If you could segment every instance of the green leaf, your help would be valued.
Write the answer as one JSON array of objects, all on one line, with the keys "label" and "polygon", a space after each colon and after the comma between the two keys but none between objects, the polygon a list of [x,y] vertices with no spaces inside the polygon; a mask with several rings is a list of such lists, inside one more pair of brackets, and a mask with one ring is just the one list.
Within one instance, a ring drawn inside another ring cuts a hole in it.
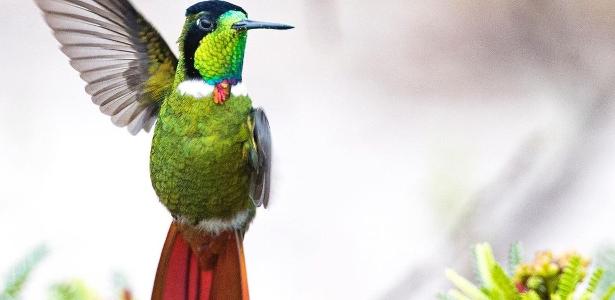
[{"label": "green leaf", "polygon": [[521,295],[521,300],[541,300],[540,296],[534,291],[530,291]]},{"label": "green leaf", "polygon": [[86,300],[99,299],[86,285],[85,283],[79,280],[73,280],[63,283],[57,284],[51,287],[50,295],[49,299],[54,300]]},{"label": "green leaf", "polygon": [[483,290],[483,291],[487,296],[488,299],[493,300],[507,300],[504,295],[499,289],[495,288],[494,289],[488,290]]},{"label": "green leaf", "polygon": [[[480,300],[489,300],[487,296],[477,287],[469,281],[458,274],[454,270],[446,269],[446,277],[464,294],[471,299]],[[454,299],[458,299],[451,295],[449,291],[449,293]]]},{"label": "green leaf", "polygon": [[615,284],[613,284],[607,289],[606,293],[602,296],[602,300],[612,300],[615,295]]},{"label": "green leaf", "polygon": [[602,294],[606,292],[615,282],[615,248],[608,246],[603,246],[598,251],[595,257],[594,261],[596,266],[599,266],[605,270],[604,274],[601,281],[596,290],[594,294]]},{"label": "green leaf", "polygon": [[587,287],[585,291],[581,297],[580,300],[591,300],[604,274],[604,269],[600,268],[597,268],[592,274],[589,280],[588,286]]},{"label": "green leaf", "polygon": [[42,260],[46,256],[48,251],[45,246],[39,246],[22,261],[16,265],[10,273],[4,288],[0,294],[0,300],[14,299],[18,298],[31,274],[34,269]]},{"label": "green leaf", "polygon": [[505,272],[501,266],[496,264],[496,265],[492,266],[491,277],[496,287],[499,291],[503,298],[507,300],[519,299],[519,296],[517,290],[514,285],[511,279],[507,276]]},{"label": "green leaf", "polygon": [[555,295],[560,297],[562,299],[566,299],[573,294],[581,278],[582,272],[583,272],[581,264],[581,257],[577,255],[572,256],[568,264],[564,269],[559,281]]},{"label": "green leaf", "polygon": [[522,260],[521,244],[518,242],[511,246],[508,257],[508,273],[511,277],[515,272],[517,267],[521,264]]},{"label": "green leaf", "polygon": [[486,243],[478,244],[475,248],[475,253],[476,265],[479,278],[483,286],[489,290],[494,289],[495,283],[491,275],[491,271],[493,266],[497,264],[495,260],[491,246]]}]

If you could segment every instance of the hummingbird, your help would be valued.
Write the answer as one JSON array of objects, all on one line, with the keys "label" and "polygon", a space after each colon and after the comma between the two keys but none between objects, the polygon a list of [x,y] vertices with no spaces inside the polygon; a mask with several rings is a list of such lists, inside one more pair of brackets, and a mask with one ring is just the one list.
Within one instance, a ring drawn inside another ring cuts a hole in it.
[{"label": "hummingbird", "polygon": [[251,20],[243,8],[225,1],[202,1],[187,8],[183,27],[178,42],[180,57],[176,57],[160,34],[135,8],[128,0],[35,0],[72,66],[87,83],[85,90],[103,113],[109,116],[115,125],[127,128],[132,135],[154,128],[150,157],[150,176],[153,187],[160,201],[174,217],[162,251],[151,299],[249,299],[243,248],[243,237],[255,215],[257,206],[267,207],[269,201],[272,156],[269,122],[262,108],[254,108],[243,83],[242,75],[248,31],[255,29],[287,30],[293,26]]}]

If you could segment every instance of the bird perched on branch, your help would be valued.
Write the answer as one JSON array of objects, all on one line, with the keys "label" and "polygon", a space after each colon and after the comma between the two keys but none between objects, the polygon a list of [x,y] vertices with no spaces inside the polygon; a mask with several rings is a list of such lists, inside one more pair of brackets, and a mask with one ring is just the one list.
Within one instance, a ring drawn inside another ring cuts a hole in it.
[{"label": "bird perched on branch", "polygon": [[127,0],[35,0],[73,66],[87,83],[86,90],[103,113],[110,116],[114,124],[126,128],[133,134],[155,128],[151,151],[150,168],[152,184],[160,200],[168,209],[174,218],[163,249],[153,290],[152,299],[248,299],[248,294],[242,243],[243,236],[255,214],[256,207],[267,204],[269,199],[271,160],[271,141],[268,121],[262,109],[254,109],[242,83],[243,62],[248,29],[291,29],[288,25],[252,21],[241,7],[222,1],[204,1],[189,7],[179,41],[179,59],[175,56],[161,36]]}]

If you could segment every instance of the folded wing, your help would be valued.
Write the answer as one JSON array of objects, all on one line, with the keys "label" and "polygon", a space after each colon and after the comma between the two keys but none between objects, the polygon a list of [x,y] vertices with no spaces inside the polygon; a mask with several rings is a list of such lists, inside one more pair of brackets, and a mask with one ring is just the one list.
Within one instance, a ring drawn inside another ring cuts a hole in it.
[{"label": "folded wing", "polygon": [[252,122],[254,145],[250,154],[250,161],[252,168],[250,191],[250,196],[257,207],[263,205],[267,207],[269,200],[272,157],[272,150],[270,129],[268,120],[264,112],[261,108],[257,108],[252,113]]}]

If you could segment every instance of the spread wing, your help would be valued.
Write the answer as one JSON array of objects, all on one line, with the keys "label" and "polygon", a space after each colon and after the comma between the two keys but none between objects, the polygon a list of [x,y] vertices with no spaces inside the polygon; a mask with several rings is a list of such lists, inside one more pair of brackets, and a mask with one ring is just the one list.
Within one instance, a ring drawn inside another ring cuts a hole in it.
[{"label": "spread wing", "polygon": [[271,155],[272,153],[270,129],[268,121],[264,112],[261,108],[257,108],[252,113],[251,124],[253,129],[254,147],[251,148],[250,159],[252,169],[250,191],[250,196],[256,206],[260,206],[264,204],[265,208],[268,206],[270,190],[271,164]]},{"label": "spread wing", "polygon": [[149,132],[156,119],[162,100],[171,92],[177,63],[177,59],[161,36],[135,9],[128,0],[34,0],[42,11],[47,24],[52,28],[56,38],[61,44],[61,50],[69,57],[72,67],[80,72],[81,78],[87,82],[86,91],[104,114],[110,116],[114,124],[121,127],[128,127],[129,133],[136,134],[142,129]]}]

